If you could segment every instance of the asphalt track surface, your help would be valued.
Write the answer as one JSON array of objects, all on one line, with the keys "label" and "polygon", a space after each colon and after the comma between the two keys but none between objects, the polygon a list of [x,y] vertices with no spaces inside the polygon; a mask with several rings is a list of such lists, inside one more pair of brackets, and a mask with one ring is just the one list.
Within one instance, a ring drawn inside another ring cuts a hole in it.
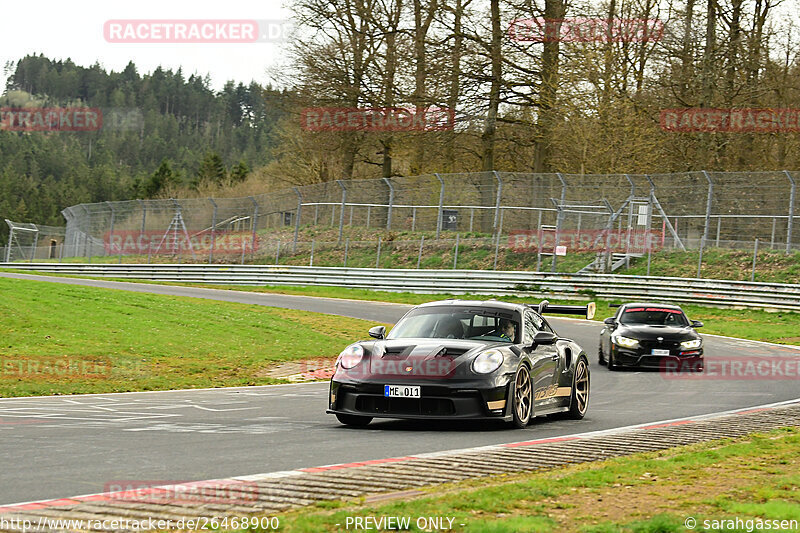
[{"label": "asphalt track surface", "polygon": [[[705,414],[793,399],[800,396],[797,380],[763,379],[717,380],[670,379],[657,372],[611,372],[597,364],[596,349],[600,323],[554,318],[550,319],[558,332],[579,342],[589,354],[592,377],[590,408],[584,421],[538,419],[524,430],[515,430],[495,423],[454,423],[377,420],[365,428],[342,427],[333,416],[325,414],[327,383],[138,393],[1,399],[0,407],[0,505],[107,491],[134,480],[168,483],[239,476],[338,463],[342,463],[545,438]],[[210,299],[305,310],[393,323],[410,307],[404,305],[171,286],[1,273],[5,277]],[[706,359],[760,357],[797,358],[800,350],[757,342],[706,336]]]}]

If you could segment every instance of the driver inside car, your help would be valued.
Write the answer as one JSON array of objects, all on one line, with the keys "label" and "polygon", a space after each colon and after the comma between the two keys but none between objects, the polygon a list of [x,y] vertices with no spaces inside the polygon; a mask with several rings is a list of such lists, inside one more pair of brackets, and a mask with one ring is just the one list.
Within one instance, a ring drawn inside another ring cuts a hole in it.
[{"label": "driver inside car", "polygon": [[499,328],[500,332],[499,337],[509,341],[509,342],[513,342],[515,337],[515,325],[513,321],[505,319],[501,319],[499,324]]}]

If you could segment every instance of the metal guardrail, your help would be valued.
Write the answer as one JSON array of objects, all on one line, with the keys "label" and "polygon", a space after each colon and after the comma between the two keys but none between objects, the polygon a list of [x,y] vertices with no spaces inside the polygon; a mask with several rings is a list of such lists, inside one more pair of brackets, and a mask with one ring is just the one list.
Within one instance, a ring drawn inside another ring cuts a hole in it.
[{"label": "metal guardrail", "polygon": [[702,279],[594,274],[556,274],[540,272],[514,271],[382,269],[256,265],[158,264],[108,264],[0,263],[0,267],[70,275],[172,282],[249,285],[329,286],[405,292],[498,295],[537,295],[577,299],[595,298],[625,300],[647,299],[699,304],[720,307],[800,311],[800,284],[788,284]]}]

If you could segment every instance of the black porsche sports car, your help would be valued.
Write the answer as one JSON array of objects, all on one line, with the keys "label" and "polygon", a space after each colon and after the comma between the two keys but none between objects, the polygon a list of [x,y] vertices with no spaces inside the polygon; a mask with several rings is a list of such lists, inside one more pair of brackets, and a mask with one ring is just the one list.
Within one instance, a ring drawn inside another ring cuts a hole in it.
[{"label": "black porsche sports car", "polygon": [[429,419],[498,419],[513,423],[517,427],[525,427],[532,417],[560,413],[575,419],[582,419],[588,408],[590,382],[587,355],[575,341],[559,337],[542,316],[545,312],[594,316],[594,302],[584,306],[556,306],[545,301],[536,306],[492,301],[446,300],[419,305],[407,312],[387,335],[384,326],[376,326],[368,332],[375,340],[355,342],[340,353],[331,382],[328,412],[336,415],[343,424],[360,426],[368,424],[374,417]]},{"label": "black porsche sports car", "polygon": [[689,319],[679,306],[653,303],[627,303],[611,307],[618,307],[615,317],[606,318],[600,337],[598,356],[600,365],[606,364],[611,371],[622,367],[636,367],[703,371],[703,341],[695,329],[703,326],[702,322]]}]

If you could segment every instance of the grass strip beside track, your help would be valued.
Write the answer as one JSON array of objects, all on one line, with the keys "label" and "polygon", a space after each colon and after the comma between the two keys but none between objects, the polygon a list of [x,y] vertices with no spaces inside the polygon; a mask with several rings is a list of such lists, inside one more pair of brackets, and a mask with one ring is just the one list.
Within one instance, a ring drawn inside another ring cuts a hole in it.
[{"label": "grass strip beside track", "polygon": [[266,377],[265,369],[276,362],[319,357],[335,357],[343,347],[355,339],[362,338],[372,323],[356,319],[260,306],[23,280],[0,278],[0,397],[18,396],[113,392],[270,384],[281,381]]},{"label": "grass strip beside track", "polygon": [[[542,473],[503,476],[428,488],[409,501],[396,500],[389,503],[369,503],[362,499],[352,502],[331,502],[281,515],[281,531],[298,532],[343,531],[348,520],[357,517],[410,517],[413,531],[421,531],[415,524],[419,517],[453,517],[453,532],[574,532],[593,533],[644,532],[663,533],[690,531],[685,524],[689,516],[697,521],[694,531],[718,531],[711,522],[704,528],[704,521],[736,519],[749,520],[800,520],[800,428],[794,427],[732,440],[727,439],[562,468]],[[746,525],[741,529],[727,528],[721,530],[749,531]]]}]

